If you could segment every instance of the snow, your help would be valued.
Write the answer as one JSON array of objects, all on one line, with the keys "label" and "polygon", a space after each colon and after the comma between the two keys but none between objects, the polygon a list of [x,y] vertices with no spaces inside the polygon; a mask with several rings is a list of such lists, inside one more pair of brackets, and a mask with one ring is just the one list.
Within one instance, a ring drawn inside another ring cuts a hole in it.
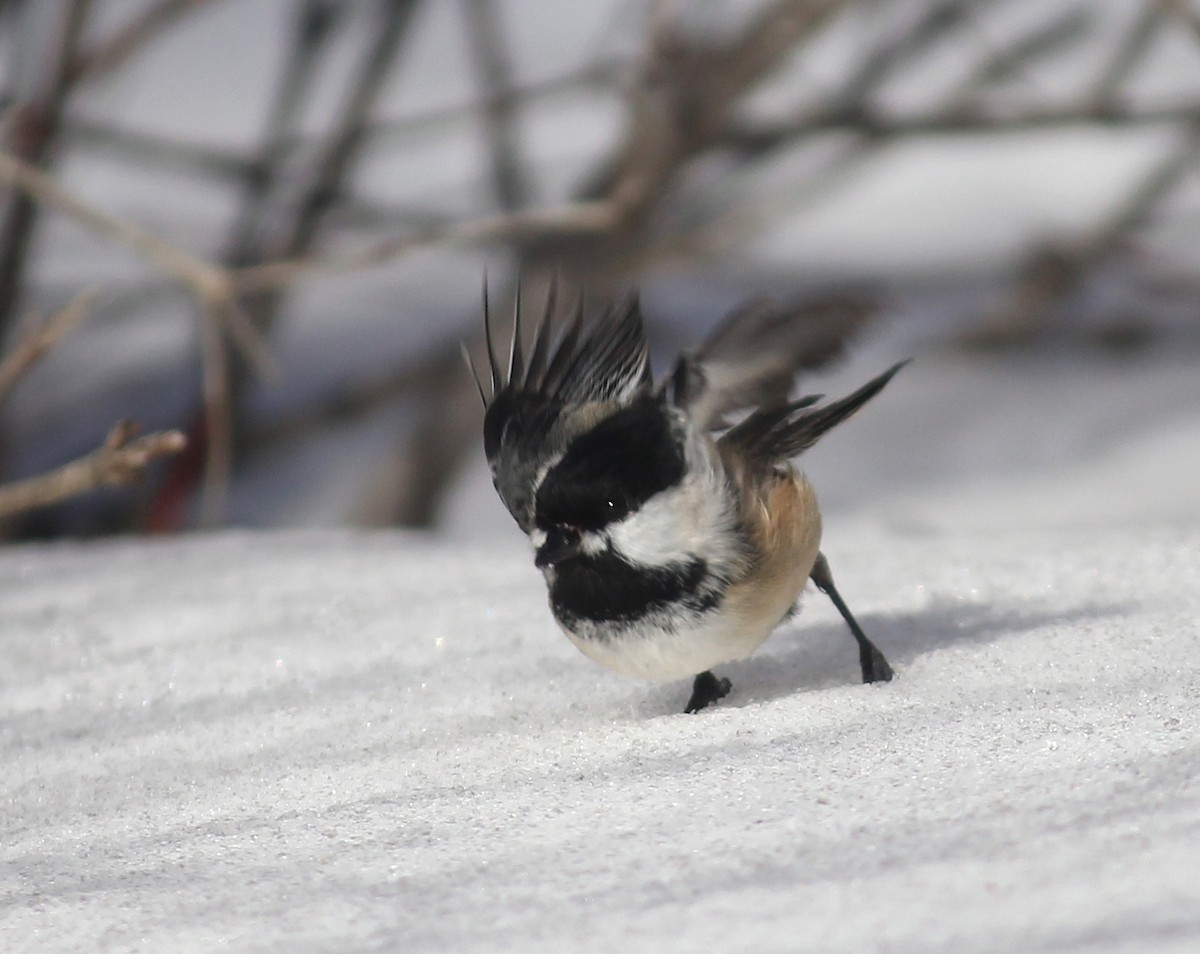
[{"label": "snow", "polygon": [[[853,640],[820,593],[750,659],[721,669],[735,689],[718,707],[686,717],[687,684],[652,685],[610,674],[581,657],[551,623],[540,578],[479,464],[463,473],[440,536],[328,529],[236,531],[166,540],[11,546],[0,557],[0,951],[594,951],[1179,952],[1200,950],[1200,745],[1196,745],[1200,683],[1200,379],[1187,330],[1140,357],[1058,352],[985,359],[933,353],[972,310],[957,307],[939,330],[926,297],[817,390],[841,395],[907,353],[918,357],[873,405],[804,458],[827,512],[825,548],[845,597],[899,672],[890,685],[860,686]],[[1090,224],[1167,141],[1153,129],[1133,138],[1090,133],[890,149],[859,179],[739,250],[761,268],[854,273],[1005,265],[1032,240]],[[276,58],[286,3],[223,4],[84,102],[86,116],[235,147],[257,128]],[[291,376],[263,401],[270,412],[365,366],[389,368],[476,307],[478,260],[423,257],[307,291],[276,345]],[[63,459],[95,442],[77,422],[152,415],[124,392],[147,389],[164,421],[175,407],[138,367],[189,374],[190,314],[155,307],[125,325],[90,322],[29,379],[9,423],[17,459],[34,433]],[[378,419],[234,487],[235,518],[295,525],[349,521],[370,456],[390,453],[397,421]],[[64,170],[72,188],[199,251],[218,246],[231,199],[83,151]],[[517,63],[544,79],[638,37],[622,3],[580,5],[506,4]],[[482,156],[456,124],[446,140],[416,141],[406,176],[372,155],[361,184],[373,199],[461,211],[479,204]],[[586,92],[529,113],[527,135],[548,200],[562,195],[616,129],[612,101]],[[453,6],[436,6],[418,26],[417,54],[384,103],[396,117],[471,98]],[[40,284],[131,281],[142,269],[51,217]],[[1153,57],[1139,80],[1145,98],[1195,76],[1193,48]],[[758,191],[801,213],[803,195],[768,188],[796,171],[785,162],[763,169]],[[698,306],[713,297],[696,272],[671,286]],[[321,458],[342,468],[338,479],[296,487]],[[921,102],[931,78],[915,75],[889,94]],[[238,72],[212,49],[248,50]],[[348,346],[348,322],[377,329]],[[101,380],[116,377],[122,393],[106,399]],[[1164,246],[1185,255],[1191,231]],[[785,107],[804,90],[784,82]],[[332,85],[317,106],[337,108]]]},{"label": "snow", "polygon": [[[824,544],[844,595],[899,671],[891,685],[857,685],[854,642],[820,593],[752,658],[723,668],[735,691],[715,709],[683,716],[687,684],[647,685],[603,671],[579,655],[552,625],[540,579],[513,529],[491,541],[346,531],[233,531],[168,540],[15,546],[0,552],[0,744],[3,750],[0,937],[4,951],[595,951],[1193,951],[1200,942],[1200,749],[1197,738],[1200,521],[1181,519],[1066,527],[906,526],[858,512],[831,519]],[[985,485],[976,506],[1014,509]]]}]

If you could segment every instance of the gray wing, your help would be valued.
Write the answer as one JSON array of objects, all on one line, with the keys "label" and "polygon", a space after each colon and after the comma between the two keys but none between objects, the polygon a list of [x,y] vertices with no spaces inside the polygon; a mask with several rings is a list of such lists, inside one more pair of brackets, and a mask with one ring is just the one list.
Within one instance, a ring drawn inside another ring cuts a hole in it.
[{"label": "gray wing", "polygon": [[475,379],[486,408],[490,409],[503,396],[519,393],[563,405],[599,401],[623,404],[649,389],[652,377],[639,300],[634,294],[585,323],[582,297],[563,331],[552,341],[551,323],[556,310],[557,285],[552,285],[542,314],[527,345],[523,340],[520,287],[517,292],[507,367],[502,363],[491,326],[486,290],[484,296],[484,314],[490,395],[484,393],[483,381],[464,347],[464,356]]},{"label": "gray wing", "polygon": [[722,448],[735,452],[737,457],[751,466],[768,467],[777,462],[790,459],[814,444],[825,432],[853,414],[883,389],[895,374],[907,364],[907,360],[893,366],[846,397],[814,408],[820,397],[809,397],[755,412],[722,435],[718,443]]},{"label": "gray wing", "polygon": [[742,409],[786,405],[797,373],[818,368],[840,355],[851,338],[867,323],[873,310],[866,300],[840,296],[821,299],[786,308],[763,298],[754,300],[731,313],[699,347],[680,356],[665,384],[673,401],[704,429],[722,427],[727,414]]},{"label": "gray wing", "polygon": [[552,335],[551,324],[556,308],[554,286],[528,344],[523,341],[519,288],[507,363],[501,363],[490,320],[485,289],[484,312],[490,392],[485,393],[484,381],[464,347],[464,356],[476,381],[484,407],[484,448],[496,487],[507,508],[525,531],[531,530],[537,475],[544,464],[559,454],[578,431],[651,390],[651,374],[639,303],[634,295],[585,323],[582,299],[557,339]]}]

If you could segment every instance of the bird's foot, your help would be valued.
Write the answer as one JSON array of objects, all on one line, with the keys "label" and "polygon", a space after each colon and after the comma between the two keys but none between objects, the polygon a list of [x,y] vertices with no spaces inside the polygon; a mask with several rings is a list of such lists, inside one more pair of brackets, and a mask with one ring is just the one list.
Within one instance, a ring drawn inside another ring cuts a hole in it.
[{"label": "bird's foot", "polygon": [[886,682],[892,680],[894,674],[891,666],[880,651],[871,645],[869,651],[862,654],[861,662],[863,683]]},{"label": "bird's foot", "polygon": [[731,689],[731,683],[728,678],[717,677],[710,671],[705,671],[695,677],[692,695],[685,709],[685,713],[694,713],[699,711],[727,695]]}]

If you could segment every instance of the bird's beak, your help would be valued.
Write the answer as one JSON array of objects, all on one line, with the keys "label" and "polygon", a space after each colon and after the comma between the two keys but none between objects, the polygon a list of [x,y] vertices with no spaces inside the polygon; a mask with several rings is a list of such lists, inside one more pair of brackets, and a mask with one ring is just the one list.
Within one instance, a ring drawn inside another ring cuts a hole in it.
[{"label": "bird's beak", "polygon": [[544,543],[537,549],[535,557],[535,565],[539,568],[544,568],[558,563],[575,556],[580,552],[581,544],[581,534],[577,529],[569,527],[555,527],[548,531]]}]

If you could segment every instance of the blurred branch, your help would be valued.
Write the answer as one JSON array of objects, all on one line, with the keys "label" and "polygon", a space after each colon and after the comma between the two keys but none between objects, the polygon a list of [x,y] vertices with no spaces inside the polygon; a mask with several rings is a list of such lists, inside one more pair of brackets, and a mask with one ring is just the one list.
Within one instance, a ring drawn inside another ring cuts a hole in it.
[{"label": "blurred branch", "polygon": [[207,310],[225,313],[233,336],[242,347],[247,357],[261,367],[269,367],[264,346],[254,329],[246,324],[235,306],[237,288],[229,272],[198,257],[127,221],[102,211],[66,190],[47,174],[13,156],[0,153],[0,180],[49,205],[95,231],[138,252],[154,265],[190,288]]},{"label": "blurred branch", "polygon": [[[58,31],[44,65],[40,88],[28,101],[17,103],[12,109],[5,147],[22,161],[38,166],[46,162],[59,132],[67,98],[71,89],[70,68],[89,8],[89,0],[70,0],[59,10]],[[16,192],[5,206],[0,224],[0,339],[2,339],[18,302],[26,258],[37,217],[37,207],[27,193]]]},{"label": "blurred branch", "polygon": [[944,109],[948,113],[967,106],[971,100],[989,87],[1006,80],[1035,63],[1080,41],[1086,34],[1087,27],[1094,19],[1093,12],[1084,5],[1067,10],[1047,24],[1039,25],[1004,49],[984,59],[970,77],[964,82],[960,91]]},{"label": "blurred branch", "polygon": [[494,0],[463,0],[468,37],[477,69],[481,101],[483,129],[489,146],[493,190],[499,206],[503,211],[510,212],[526,205],[530,192],[522,166],[515,122],[518,99],[513,88],[511,63],[498,20]]},{"label": "blurred branch", "polygon": [[300,108],[315,81],[315,67],[349,8],[336,0],[307,0],[299,9],[293,43],[278,82],[267,121],[267,129],[254,160],[245,164],[242,172],[243,194],[236,220],[232,228],[226,260],[235,265],[248,264],[261,256],[261,233],[266,217],[267,203],[284,172],[291,150],[288,139],[296,124]]},{"label": "blurred branch", "polygon": [[316,163],[310,186],[298,202],[290,232],[273,252],[280,257],[293,257],[305,254],[312,244],[321,218],[335,200],[350,163],[361,147],[367,135],[367,120],[393,62],[420,0],[380,0],[380,22],[347,101],[339,112],[339,122]]},{"label": "blurred branch", "polygon": [[1092,90],[1092,101],[1103,105],[1112,102],[1132,71],[1145,55],[1161,19],[1160,9],[1153,3],[1146,3],[1141,8],[1135,20],[1100,73]]},{"label": "blurred branch", "polygon": [[1175,18],[1187,28],[1195,40],[1200,41],[1200,14],[1189,5],[1186,0],[1157,0],[1157,7],[1164,14]]},{"label": "blurred branch", "polygon": [[0,403],[5,400],[22,377],[67,334],[77,326],[87,314],[97,295],[95,289],[86,289],[78,294],[64,307],[47,321],[32,320],[29,330],[16,344],[0,363]]},{"label": "blurred branch", "polygon": [[964,343],[976,347],[1008,346],[1029,341],[1042,331],[1054,305],[1077,288],[1089,270],[1119,246],[1131,232],[1144,223],[1153,209],[1200,160],[1200,126],[1200,122],[1191,127],[1183,141],[1139,180],[1137,184],[1091,232],[1069,246],[1047,247],[1036,251],[1024,268],[1017,289],[1000,309],[965,337]]},{"label": "blurred branch", "polygon": [[[158,134],[115,126],[110,123],[74,116],[65,121],[62,133],[91,148],[105,149],[133,160],[184,173],[200,175],[219,180],[247,179],[256,174],[255,164],[263,161],[261,156],[255,158],[230,150],[199,143],[182,141]],[[474,118],[479,112],[479,105],[473,102],[433,108],[404,117],[372,119],[365,124],[366,135],[374,142],[443,130],[448,124]],[[531,104],[576,90],[597,87],[614,82],[620,66],[617,61],[604,61],[581,69],[514,87],[510,96],[514,102]],[[314,145],[312,134],[290,132],[280,136],[276,144],[288,157]]]},{"label": "blurred branch", "polygon": [[261,369],[269,368],[263,343],[255,328],[246,320],[238,305],[236,286],[229,272],[169,243],[134,224],[105,213],[62,188],[50,176],[17,158],[0,153],[0,179],[68,215],[88,227],[133,249],[190,289],[200,303],[206,356],[204,377],[206,402],[215,423],[207,431],[208,451],[205,480],[206,509],[211,515],[224,497],[230,456],[229,429],[221,424],[228,419],[228,372],[223,345],[213,344],[227,328],[246,357]]},{"label": "blurred branch", "polygon": [[354,252],[322,254],[298,259],[277,261],[233,270],[232,275],[239,289],[248,292],[283,286],[303,278],[342,273],[368,268],[390,261],[419,248],[440,244],[451,246],[506,240],[522,242],[608,233],[619,220],[620,211],[613,203],[606,201],[574,203],[547,209],[530,209],[463,222],[440,223],[408,235],[387,239]]},{"label": "blurred branch", "polygon": [[1005,112],[989,112],[982,108],[944,112],[940,110],[925,115],[889,116],[864,110],[857,115],[833,117],[819,116],[775,123],[767,122],[733,123],[722,138],[723,144],[742,150],[756,152],[786,144],[805,136],[836,133],[855,133],[876,139],[890,140],[905,137],[974,134],[1004,134],[1088,125],[1114,128],[1172,123],[1180,125],[1200,120],[1200,102],[1152,107],[1129,107],[1086,104],[1029,108]]},{"label": "blurred branch", "polygon": [[140,479],[145,468],[154,460],[181,452],[186,444],[183,434],[177,431],[157,432],[132,441],[137,426],[122,422],[113,428],[100,448],[88,455],[51,472],[29,479],[0,486],[0,519],[87,493],[98,488],[132,483]]},{"label": "blurred branch", "polygon": [[216,0],[158,0],[109,37],[79,52],[71,61],[66,76],[69,83],[99,78],[116,70],[132,56],[151,42],[164,30],[184,15],[213,4]]}]

